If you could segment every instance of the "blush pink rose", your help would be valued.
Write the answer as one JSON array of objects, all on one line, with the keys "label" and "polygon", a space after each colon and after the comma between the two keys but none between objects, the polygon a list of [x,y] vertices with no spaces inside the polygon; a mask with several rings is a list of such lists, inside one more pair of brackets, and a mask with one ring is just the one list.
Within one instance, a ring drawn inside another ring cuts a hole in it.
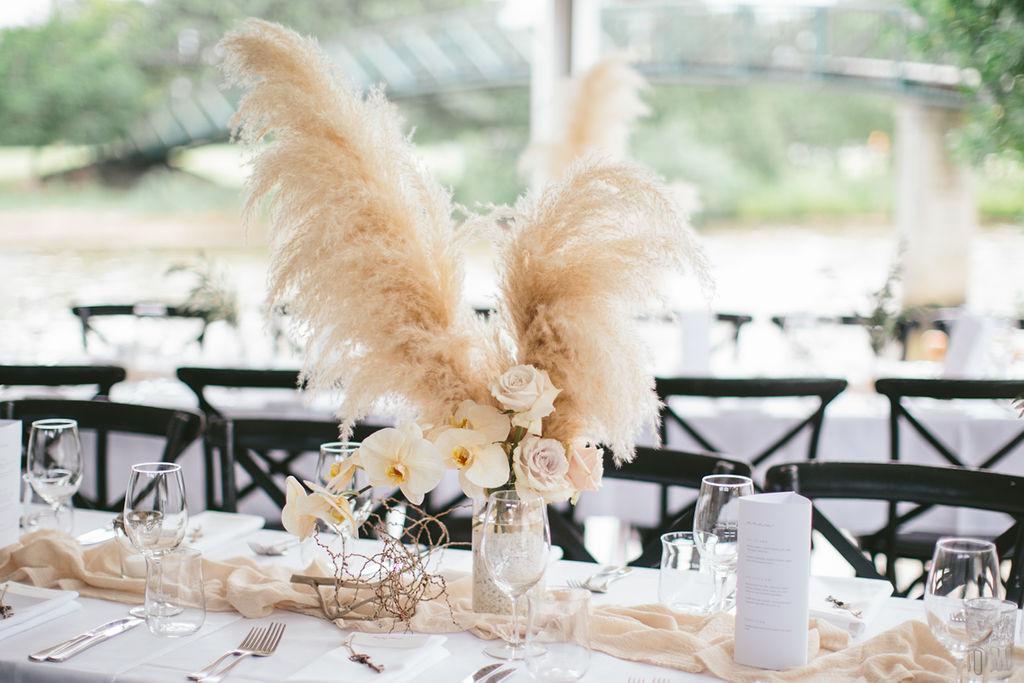
[{"label": "blush pink rose", "polygon": [[528,490],[540,495],[547,503],[566,500],[572,495],[573,491],[566,476],[569,468],[565,446],[556,440],[541,438],[529,434],[516,447],[513,467],[516,477],[516,489],[520,491]]},{"label": "blush pink rose", "polygon": [[490,385],[491,394],[503,408],[513,412],[512,424],[526,428],[533,434],[540,435],[540,421],[554,411],[554,400],[561,391],[554,387],[547,372],[536,368],[531,365],[518,365],[508,370]]},{"label": "blush pink rose", "polygon": [[567,479],[576,492],[597,490],[600,486],[603,474],[603,449],[600,448],[584,439],[575,439],[569,445],[568,452],[568,464]]}]

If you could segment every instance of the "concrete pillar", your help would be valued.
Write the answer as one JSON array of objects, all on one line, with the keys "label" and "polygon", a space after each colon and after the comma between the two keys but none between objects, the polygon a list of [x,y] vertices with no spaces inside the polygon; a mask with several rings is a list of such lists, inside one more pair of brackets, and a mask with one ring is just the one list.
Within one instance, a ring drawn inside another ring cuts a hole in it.
[{"label": "concrete pillar", "polygon": [[895,130],[897,185],[895,219],[903,249],[903,308],[925,305],[955,306],[963,304],[966,298],[970,242],[978,223],[978,212],[973,190],[973,179],[968,167],[955,163],[949,156],[946,140],[947,132],[960,124],[960,111],[930,106],[920,101],[908,99],[898,105]]},{"label": "concrete pillar", "polygon": [[[531,99],[531,142],[535,144],[549,141],[555,136],[559,113],[556,109],[558,87],[570,75],[572,56],[572,0],[540,0],[535,20],[531,69],[530,95]],[[535,188],[544,182],[547,178],[533,177],[531,183]],[[541,172],[535,170],[534,175],[538,177]]]}]

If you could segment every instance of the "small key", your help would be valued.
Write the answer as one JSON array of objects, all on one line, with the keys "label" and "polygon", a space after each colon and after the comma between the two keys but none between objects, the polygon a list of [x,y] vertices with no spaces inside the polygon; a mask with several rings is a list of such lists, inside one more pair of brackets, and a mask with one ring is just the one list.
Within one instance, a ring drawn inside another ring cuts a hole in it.
[{"label": "small key", "polygon": [[346,646],[352,654],[348,659],[353,662],[363,664],[378,673],[382,673],[384,671],[384,667],[373,662],[367,654],[356,652],[352,645],[352,640],[355,634],[352,634],[345,642]]}]

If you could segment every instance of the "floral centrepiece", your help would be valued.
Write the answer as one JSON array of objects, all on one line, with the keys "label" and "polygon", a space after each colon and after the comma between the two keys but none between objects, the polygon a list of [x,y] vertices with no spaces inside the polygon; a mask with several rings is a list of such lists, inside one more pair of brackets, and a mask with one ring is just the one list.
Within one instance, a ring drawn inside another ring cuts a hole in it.
[{"label": "floral centrepiece", "polygon": [[[279,25],[252,19],[220,41],[228,80],[243,90],[233,124],[238,138],[254,149],[244,217],[251,223],[268,209],[272,235],[269,310],[287,309],[305,349],[301,383],[311,391],[341,388],[341,437],[369,413],[398,415],[399,427],[382,430],[363,441],[358,457],[373,486],[396,486],[416,506],[449,469],[457,470],[461,489],[472,497],[503,486],[536,493],[549,502],[571,500],[600,484],[602,453],[594,444],[609,448],[617,465],[632,459],[638,434],[657,423],[659,410],[649,351],[635,324],[659,300],[665,274],[692,269],[702,287],[711,289],[705,259],[675,193],[646,167],[593,154],[576,161],[559,178],[508,207],[491,207],[477,216],[454,204],[414,149],[395,108],[377,88],[365,94],[350,86],[316,44]],[[498,288],[492,315],[479,317],[462,296],[466,246],[483,235],[495,244]],[[294,527],[302,531],[301,514],[344,515],[337,485],[307,500],[293,492]]]}]

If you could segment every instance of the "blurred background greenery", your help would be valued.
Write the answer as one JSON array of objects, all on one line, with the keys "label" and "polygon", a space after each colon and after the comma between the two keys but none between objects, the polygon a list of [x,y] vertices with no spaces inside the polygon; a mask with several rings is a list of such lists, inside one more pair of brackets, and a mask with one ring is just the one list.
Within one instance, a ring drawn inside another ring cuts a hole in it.
[{"label": "blurred background greenery", "polygon": [[[352,27],[473,4],[472,0],[390,0],[298,3],[281,0],[53,0],[53,12],[43,23],[0,30],[0,209],[79,205],[143,211],[238,211],[238,151],[220,144],[173,150],[158,163],[61,173],[87,164],[96,150],[123,134],[185,78],[218,81],[216,43],[225,32],[247,16],[260,16],[326,40]],[[825,222],[859,217],[885,223],[892,207],[893,98],[816,87],[778,86],[717,87],[655,84],[642,94],[652,112],[637,123],[632,139],[632,156],[674,181],[683,181],[698,188],[702,209],[694,218],[698,227],[720,223],[771,221]],[[984,79],[967,125],[957,136],[960,154],[976,163],[981,221],[1020,221],[1024,213],[1024,167],[1021,152],[1024,106],[1012,106],[1021,97],[1020,60],[1024,54],[1019,10],[1013,3],[942,0],[912,0],[927,20],[918,40],[977,62]],[[529,93],[526,86],[428,95],[397,102],[420,149],[461,204],[512,202],[526,187],[516,165],[529,140]]]}]

